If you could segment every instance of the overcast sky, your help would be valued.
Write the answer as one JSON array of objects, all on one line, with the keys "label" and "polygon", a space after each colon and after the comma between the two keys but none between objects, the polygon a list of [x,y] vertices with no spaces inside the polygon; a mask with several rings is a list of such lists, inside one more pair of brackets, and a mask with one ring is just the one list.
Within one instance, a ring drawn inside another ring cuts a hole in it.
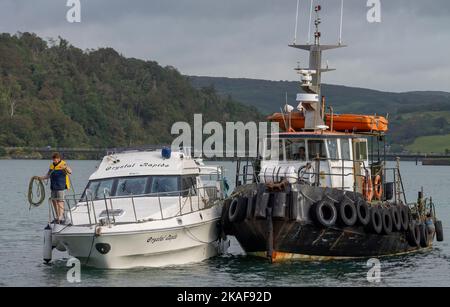
[{"label": "overcast sky", "polygon": [[[293,40],[294,31],[296,0],[81,0],[81,23],[70,23],[66,21],[66,0],[0,0],[0,32],[34,32],[45,38],[62,36],[81,49],[104,47],[113,47],[125,56],[157,61],[162,65],[174,65],[182,74],[253,78],[275,80],[298,80],[293,69],[299,62],[306,64],[306,53],[286,46]],[[392,91],[431,90],[450,91],[450,0],[381,0],[381,23],[369,23],[366,18],[367,11],[366,0],[345,0],[343,42],[350,47],[324,53],[331,67],[337,68],[336,72],[327,73],[323,78],[323,82]],[[322,43],[334,43],[338,40],[340,0],[314,0],[323,5],[322,18]],[[300,0],[300,19],[297,41],[306,41],[309,15],[309,0]]]}]

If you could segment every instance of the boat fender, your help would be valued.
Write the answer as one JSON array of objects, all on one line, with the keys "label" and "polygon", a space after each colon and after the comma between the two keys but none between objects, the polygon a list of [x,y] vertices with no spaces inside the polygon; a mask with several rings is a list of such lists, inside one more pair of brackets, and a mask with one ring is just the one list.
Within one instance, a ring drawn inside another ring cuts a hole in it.
[{"label": "boat fender", "polygon": [[269,193],[265,192],[261,193],[258,193],[257,196],[256,204],[255,209],[255,215],[254,213],[255,218],[260,219],[265,219],[266,217],[266,209],[268,206],[270,195]]},{"label": "boat fender", "polygon": [[43,260],[47,263],[49,263],[52,259],[52,248],[53,250],[52,241],[52,230],[49,224],[47,224],[47,225],[44,229],[44,235],[43,254]]},{"label": "boat fender", "polygon": [[383,193],[383,185],[381,181],[381,176],[379,175],[377,175],[374,180],[374,192],[373,192],[375,199],[380,200],[382,199]]},{"label": "boat fender", "polygon": [[364,178],[363,183],[363,194],[365,198],[368,202],[371,202],[373,198],[373,189],[372,180],[370,176],[368,176]]},{"label": "boat fender", "polygon": [[429,236],[433,237],[435,233],[436,229],[435,230],[435,225],[432,218],[430,217],[428,217],[425,221],[426,228],[428,232]]},{"label": "boat fender", "polygon": [[353,202],[347,199],[344,199],[344,200],[336,205],[337,213],[338,213],[337,217],[338,224],[342,226],[349,227],[354,226],[357,221],[358,217],[357,213],[356,208]]},{"label": "boat fender", "polygon": [[411,221],[409,226],[409,230],[407,231],[406,238],[410,246],[415,247],[421,246],[420,245],[420,232],[419,225],[417,225],[415,221]]},{"label": "boat fender", "polygon": [[370,215],[369,208],[367,204],[364,200],[361,199],[357,201],[356,205],[356,209],[358,220],[357,218],[357,223],[363,226],[367,226],[369,224],[370,220]]},{"label": "boat fender", "polygon": [[382,234],[386,235],[390,235],[392,233],[393,229],[393,222],[390,210],[387,208],[383,208],[381,209],[382,223]]},{"label": "boat fender", "polygon": [[318,226],[326,227],[330,227],[334,226],[337,220],[338,214],[333,202],[327,199],[324,199],[312,205],[310,209],[310,214],[311,218],[315,221]]},{"label": "boat fender", "polygon": [[402,229],[402,224],[400,211],[398,207],[396,206],[391,206],[390,209],[390,213],[392,218],[393,226],[393,231],[401,231]]},{"label": "boat fender", "polygon": [[232,235],[232,228],[231,223],[228,216],[229,207],[232,201],[233,200],[229,198],[227,199],[226,199],[223,206],[221,219],[222,233],[222,237],[225,238],[227,234],[228,235]]},{"label": "boat fender", "polygon": [[420,223],[419,225],[420,235],[420,246],[425,248],[429,246],[429,235],[425,224],[424,223]]},{"label": "boat fender", "polygon": [[245,218],[247,210],[247,200],[246,198],[241,196],[242,197],[234,198],[230,205],[228,213],[229,220],[232,222],[240,222]]},{"label": "boat fender", "polygon": [[287,194],[285,193],[274,193],[274,200],[273,204],[272,215],[274,219],[285,219],[287,215],[286,213],[287,211]]},{"label": "boat fender", "polygon": [[290,220],[296,221],[300,221],[302,216],[302,203],[300,198],[299,200],[299,194],[301,194],[297,191],[291,191],[289,194],[288,200],[289,204],[288,208],[289,212],[289,216]]},{"label": "boat fender", "polygon": [[368,232],[379,234],[382,232],[383,224],[382,218],[381,211],[378,207],[370,207],[369,211],[370,219],[370,220],[366,228]]},{"label": "boat fender", "polygon": [[401,220],[402,228],[403,231],[408,231],[409,227],[411,224],[410,215],[410,211],[409,207],[404,205],[400,205],[399,207]]},{"label": "boat fender", "polygon": [[271,263],[273,262],[274,240],[273,221],[272,220],[272,208],[267,206],[266,210],[266,214],[267,218],[266,217],[267,227],[267,239],[266,243],[267,255],[268,258]]},{"label": "boat fender", "polygon": [[436,220],[435,225],[436,236],[436,240],[439,242],[442,242],[444,240],[443,231],[442,221],[438,220]]},{"label": "boat fender", "polygon": [[253,195],[253,194],[247,197],[247,206],[246,219],[250,220],[253,219],[255,211],[256,199],[256,195]]}]

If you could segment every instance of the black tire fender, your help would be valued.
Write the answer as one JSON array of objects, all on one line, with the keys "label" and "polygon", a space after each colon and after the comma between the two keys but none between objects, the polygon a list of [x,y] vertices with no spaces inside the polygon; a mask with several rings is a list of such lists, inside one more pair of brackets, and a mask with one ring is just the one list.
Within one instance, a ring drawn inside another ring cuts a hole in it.
[{"label": "black tire fender", "polygon": [[356,203],[356,207],[358,219],[358,224],[363,225],[361,226],[366,226],[369,224],[370,220],[370,212],[369,207],[367,204],[365,200],[361,199]]},{"label": "black tire fender", "polygon": [[420,246],[424,248],[429,246],[429,236],[427,228],[425,224],[424,223],[420,223],[419,225],[420,235]]},{"label": "black tire fender", "polygon": [[334,226],[337,220],[338,213],[332,201],[328,200],[322,200],[312,205],[310,209],[310,213],[312,218],[319,226],[326,227],[330,227]]},{"label": "black tire fender", "polygon": [[396,206],[391,206],[390,211],[392,217],[393,227],[393,231],[401,231],[402,229],[402,220],[400,211],[398,207]]},{"label": "black tire fender", "polygon": [[233,199],[229,207],[228,213],[228,217],[231,223],[232,222],[241,222],[245,218],[247,211],[247,198],[243,197],[239,197]]},{"label": "black tire fender", "polygon": [[444,240],[443,229],[442,221],[438,220],[436,220],[435,225],[436,236],[436,240],[439,242],[442,242]]},{"label": "black tire fender", "polygon": [[378,207],[371,207],[369,208],[370,220],[366,228],[368,231],[377,234],[381,234],[383,226],[381,211]]},{"label": "black tire fender", "polygon": [[349,227],[353,226],[357,222],[358,218],[356,207],[352,201],[347,199],[344,199],[344,200],[336,205],[337,213],[337,220],[339,224],[339,225]]},{"label": "black tire fender", "polygon": [[381,211],[382,219],[383,223],[382,224],[382,233],[385,235],[389,235],[392,233],[393,229],[393,221],[391,213],[389,209],[387,208],[383,208]]},{"label": "black tire fender", "polygon": [[401,219],[402,229],[404,231],[408,231],[410,224],[411,226],[410,213],[410,208],[404,205],[400,205],[399,207]]},{"label": "black tire fender", "polygon": [[406,234],[406,238],[410,246],[415,247],[419,247],[420,245],[420,232],[419,225],[416,224],[415,221],[411,221],[411,222],[408,228],[410,228],[409,229]]}]

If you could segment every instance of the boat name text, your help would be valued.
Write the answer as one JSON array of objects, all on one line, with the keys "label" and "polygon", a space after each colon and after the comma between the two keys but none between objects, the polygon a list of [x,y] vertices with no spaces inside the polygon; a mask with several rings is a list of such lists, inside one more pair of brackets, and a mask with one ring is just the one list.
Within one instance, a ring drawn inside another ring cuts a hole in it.
[{"label": "boat name text", "polygon": [[165,168],[169,167],[169,164],[165,163],[151,163],[143,162],[145,163],[140,163],[138,164],[134,163],[130,164],[126,164],[115,166],[110,166],[106,167],[105,171],[110,171],[110,170],[114,171],[124,169],[139,167],[144,168],[144,167],[149,168]]},{"label": "boat name text", "polygon": [[169,235],[162,235],[158,237],[150,237],[147,239],[147,243],[149,243],[153,244],[158,242],[167,241],[175,240],[177,237],[176,233],[175,235],[167,234]]}]

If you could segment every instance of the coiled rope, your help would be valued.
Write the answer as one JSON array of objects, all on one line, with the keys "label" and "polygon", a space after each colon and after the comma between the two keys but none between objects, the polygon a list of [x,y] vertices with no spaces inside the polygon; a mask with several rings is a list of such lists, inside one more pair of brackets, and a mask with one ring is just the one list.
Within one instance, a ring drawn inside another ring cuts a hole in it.
[{"label": "coiled rope", "polygon": [[[44,202],[45,198],[45,188],[43,180],[37,176],[35,176],[30,179],[28,191],[28,201],[30,205],[30,206],[37,207],[41,205]],[[37,197],[37,199],[34,198]]]}]

